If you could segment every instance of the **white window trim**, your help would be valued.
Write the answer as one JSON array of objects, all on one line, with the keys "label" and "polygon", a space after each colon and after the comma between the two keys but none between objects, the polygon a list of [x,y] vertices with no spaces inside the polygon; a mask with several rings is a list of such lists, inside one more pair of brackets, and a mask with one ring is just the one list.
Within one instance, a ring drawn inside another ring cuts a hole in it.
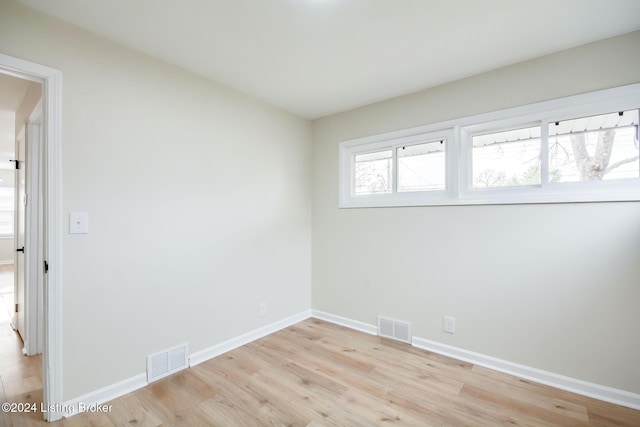
[{"label": "white window trim", "polygon": [[[449,164],[449,160],[454,157],[449,155],[450,149],[449,142],[454,140],[452,130],[445,130],[411,135],[367,144],[364,151],[358,150],[357,154],[391,148],[394,161],[393,172],[393,193],[352,196],[366,206],[404,206],[407,200],[416,203],[441,204],[452,197],[452,189],[448,187],[443,190],[437,190],[414,192],[397,192],[397,181],[398,171],[396,165],[396,149],[402,146],[440,140],[446,140],[445,149],[445,173],[449,179],[449,173],[455,166]],[[344,153],[344,161],[348,169],[348,178],[344,184],[349,194],[354,186],[354,171],[351,165],[355,153]]]},{"label": "white window trim", "polygon": [[[414,206],[549,203],[622,201],[640,201],[640,179],[550,184],[546,182],[547,154],[547,127],[549,122],[625,110],[640,108],[640,83],[563,98],[397,131],[345,141],[339,144],[339,208]],[[444,137],[447,141],[445,150],[447,183],[445,191],[431,191],[353,196],[353,156],[358,153],[395,147],[404,143],[430,140]],[[472,189],[470,184],[471,158],[470,134],[504,128],[525,126],[539,123],[542,127],[542,143],[541,158],[543,170],[543,181],[541,185],[482,189]]]}]

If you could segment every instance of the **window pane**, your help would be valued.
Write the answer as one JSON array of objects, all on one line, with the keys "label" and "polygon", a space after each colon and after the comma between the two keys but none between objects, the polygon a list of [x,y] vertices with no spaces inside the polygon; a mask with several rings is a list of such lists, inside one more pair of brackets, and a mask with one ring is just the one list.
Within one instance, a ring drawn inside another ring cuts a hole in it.
[{"label": "window pane", "polygon": [[436,141],[416,145],[401,147],[397,148],[398,170],[398,192],[441,190],[445,190],[445,145],[444,141]]},{"label": "window pane", "polygon": [[388,150],[371,153],[355,155],[355,195],[366,195],[384,193],[390,193],[392,188],[392,150]]},{"label": "window pane", "polygon": [[472,152],[473,188],[479,188],[516,186],[525,185],[537,185],[541,183],[540,158],[540,126],[506,131],[474,136],[472,138],[473,147]]},{"label": "window pane", "polygon": [[619,112],[563,121],[549,124],[549,158],[550,182],[596,181],[613,179],[636,178],[640,177],[638,137],[638,110]]}]

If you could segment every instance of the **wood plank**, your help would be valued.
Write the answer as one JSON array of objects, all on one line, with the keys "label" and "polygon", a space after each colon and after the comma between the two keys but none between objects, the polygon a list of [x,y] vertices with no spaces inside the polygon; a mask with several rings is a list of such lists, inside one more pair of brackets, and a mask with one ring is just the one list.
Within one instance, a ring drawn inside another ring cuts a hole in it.
[{"label": "wood plank", "polygon": [[[390,424],[410,426],[451,425],[578,426],[640,426],[640,411],[626,408],[518,378],[385,339],[361,333],[315,319],[309,319],[149,385],[109,403],[114,409],[109,413],[85,413],[51,424],[44,423],[40,414],[0,414],[0,426],[114,426],[129,425],[158,427],[162,425],[259,426],[373,426]],[[41,379],[38,374],[41,361],[20,356],[16,348],[0,348],[3,354],[14,355],[0,364],[0,399],[27,402],[41,402]],[[3,343],[15,341],[15,337],[4,332]]]}]

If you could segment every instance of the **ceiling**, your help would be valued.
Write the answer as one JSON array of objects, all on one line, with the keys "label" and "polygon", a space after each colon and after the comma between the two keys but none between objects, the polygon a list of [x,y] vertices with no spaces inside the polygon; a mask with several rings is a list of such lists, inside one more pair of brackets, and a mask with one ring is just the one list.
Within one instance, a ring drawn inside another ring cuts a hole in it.
[{"label": "ceiling", "polygon": [[640,29],[640,0],[245,0],[18,0],[24,4],[127,46],[187,69],[304,117],[312,119],[416,91],[543,55]]},{"label": "ceiling", "polygon": [[17,109],[22,101],[29,86],[30,82],[26,80],[6,74],[0,73],[0,111],[6,111],[14,113]]}]

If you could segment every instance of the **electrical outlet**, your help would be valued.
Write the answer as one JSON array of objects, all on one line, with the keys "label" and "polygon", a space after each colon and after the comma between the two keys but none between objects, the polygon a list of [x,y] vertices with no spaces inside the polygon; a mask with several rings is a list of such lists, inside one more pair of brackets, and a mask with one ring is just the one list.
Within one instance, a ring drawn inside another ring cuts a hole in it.
[{"label": "electrical outlet", "polygon": [[448,316],[443,316],[443,331],[448,333],[455,334],[456,325],[456,321],[454,317]]},{"label": "electrical outlet", "polygon": [[265,316],[267,313],[268,309],[267,304],[266,302],[261,302],[259,308],[259,312],[260,316]]}]

